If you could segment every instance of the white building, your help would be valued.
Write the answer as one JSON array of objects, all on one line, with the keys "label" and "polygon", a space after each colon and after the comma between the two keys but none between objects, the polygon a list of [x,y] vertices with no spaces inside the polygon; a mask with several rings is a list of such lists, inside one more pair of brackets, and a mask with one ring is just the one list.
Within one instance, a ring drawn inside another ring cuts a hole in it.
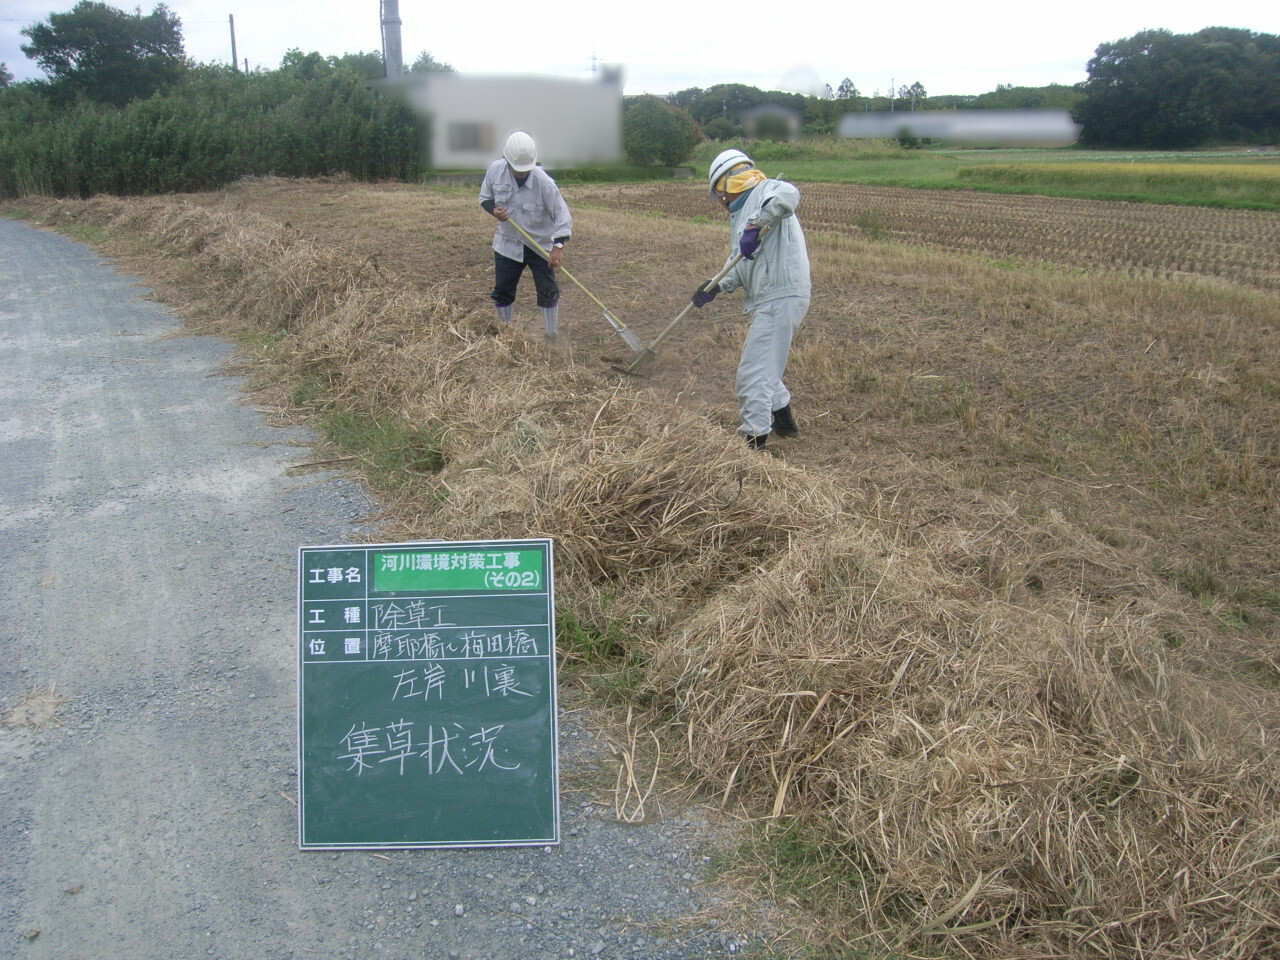
[{"label": "white building", "polygon": [[584,80],[547,76],[466,75],[449,71],[404,75],[401,80],[408,103],[423,118],[429,133],[428,166],[438,170],[481,170],[499,156],[508,134],[520,129],[532,135],[538,147],[538,162],[549,169],[618,163],[622,155],[622,72],[616,68],[602,68],[597,78]]},{"label": "white building", "polygon": [[839,136],[847,138],[895,138],[901,136],[938,139],[948,143],[1017,146],[1034,145],[1053,146],[1074,144],[1081,130],[1066,110],[997,110],[971,109],[947,111],[907,111],[845,114],[838,125]]}]

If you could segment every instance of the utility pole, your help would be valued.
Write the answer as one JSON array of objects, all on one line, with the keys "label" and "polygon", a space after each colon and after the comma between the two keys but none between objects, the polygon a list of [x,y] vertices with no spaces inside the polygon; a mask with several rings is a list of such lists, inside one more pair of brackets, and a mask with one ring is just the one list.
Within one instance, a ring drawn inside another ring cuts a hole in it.
[{"label": "utility pole", "polygon": [[401,43],[401,21],[398,8],[398,0],[382,0],[382,17],[381,21],[386,75],[389,80],[402,76],[403,70]]},{"label": "utility pole", "polygon": [[238,70],[238,60],[236,44],[236,40],[234,22],[234,16],[229,14],[230,35],[231,43],[231,64],[234,70]]}]

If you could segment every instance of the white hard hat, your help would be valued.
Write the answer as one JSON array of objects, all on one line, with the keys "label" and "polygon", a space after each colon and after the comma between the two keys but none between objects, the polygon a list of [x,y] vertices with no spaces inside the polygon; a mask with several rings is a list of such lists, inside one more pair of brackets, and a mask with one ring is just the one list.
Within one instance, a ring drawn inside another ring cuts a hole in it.
[{"label": "white hard hat", "polygon": [[709,167],[709,185],[712,198],[716,198],[716,184],[723,176],[734,168],[743,165],[754,166],[753,160],[744,153],[737,149],[728,149],[718,154]]},{"label": "white hard hat", "polygon": [[528,133],[521,131],[516,131],[508,137],[503,150],[503,155],[514,171],[521,173],[530,171],[536,164],[537,155],[534,140]]}]

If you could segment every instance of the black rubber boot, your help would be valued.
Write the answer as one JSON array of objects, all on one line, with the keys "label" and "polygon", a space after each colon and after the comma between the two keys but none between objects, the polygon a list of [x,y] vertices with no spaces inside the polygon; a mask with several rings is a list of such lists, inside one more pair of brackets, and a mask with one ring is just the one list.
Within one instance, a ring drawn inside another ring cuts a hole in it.
[{"label": "black rubber boot", "polygon": [[799,433],[790,405],[790,404],[772,412],[772,431],[781,437],[788,438],[798,437]]},{"label": "black rubber boot", "polygon": [[765,449],[768,434],[763,434],[756,436],[747,436],[746,440],[749,447],[753,449]]}]

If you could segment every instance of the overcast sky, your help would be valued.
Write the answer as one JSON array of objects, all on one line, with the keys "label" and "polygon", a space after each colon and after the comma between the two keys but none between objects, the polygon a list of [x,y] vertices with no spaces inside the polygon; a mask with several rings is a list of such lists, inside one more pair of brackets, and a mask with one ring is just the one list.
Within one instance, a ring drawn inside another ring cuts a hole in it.
[{"label": "overcast sky", "polygon": [[[663,93],[730,82],[801,92],[850,77],[864,95],[919,81],[929,94],[980,94],[1004,83],[1023,87],[1086,80],[1086,65],[1099,44],[1155,27],[1188,34],[1208,26],[1240,27],[1271,34],[1280,33],[1280,3],[1275,0],[1218,0],[1212,3],[1165,0],[1078,0],[1073,4],[996,0],[975,3],[869,4],[845,2],[794,4],[748,0],[718,3],[647,0],[631,4],[573,0],[518,4],[492,0],[477,6],[399,0],[405,65],[424,50],[466,73],[545,74],[587,78],[594,59],[623,66],[626,94]],[[200,62],[228,62],[232,59],[228,15],[234,16],[238,58],[253,67],[275,68],[290,47],[332,55],[381,49],[379,0],[172,0],[167,5],[181,19],[187,55]],[[73,8],[75,1],[5,0],[0,5],[0,59],[17,80],[41,78],[39,68],[20,51],[21,28]],[[155,3],[128,0],[111,5],[150,13]]]}]

